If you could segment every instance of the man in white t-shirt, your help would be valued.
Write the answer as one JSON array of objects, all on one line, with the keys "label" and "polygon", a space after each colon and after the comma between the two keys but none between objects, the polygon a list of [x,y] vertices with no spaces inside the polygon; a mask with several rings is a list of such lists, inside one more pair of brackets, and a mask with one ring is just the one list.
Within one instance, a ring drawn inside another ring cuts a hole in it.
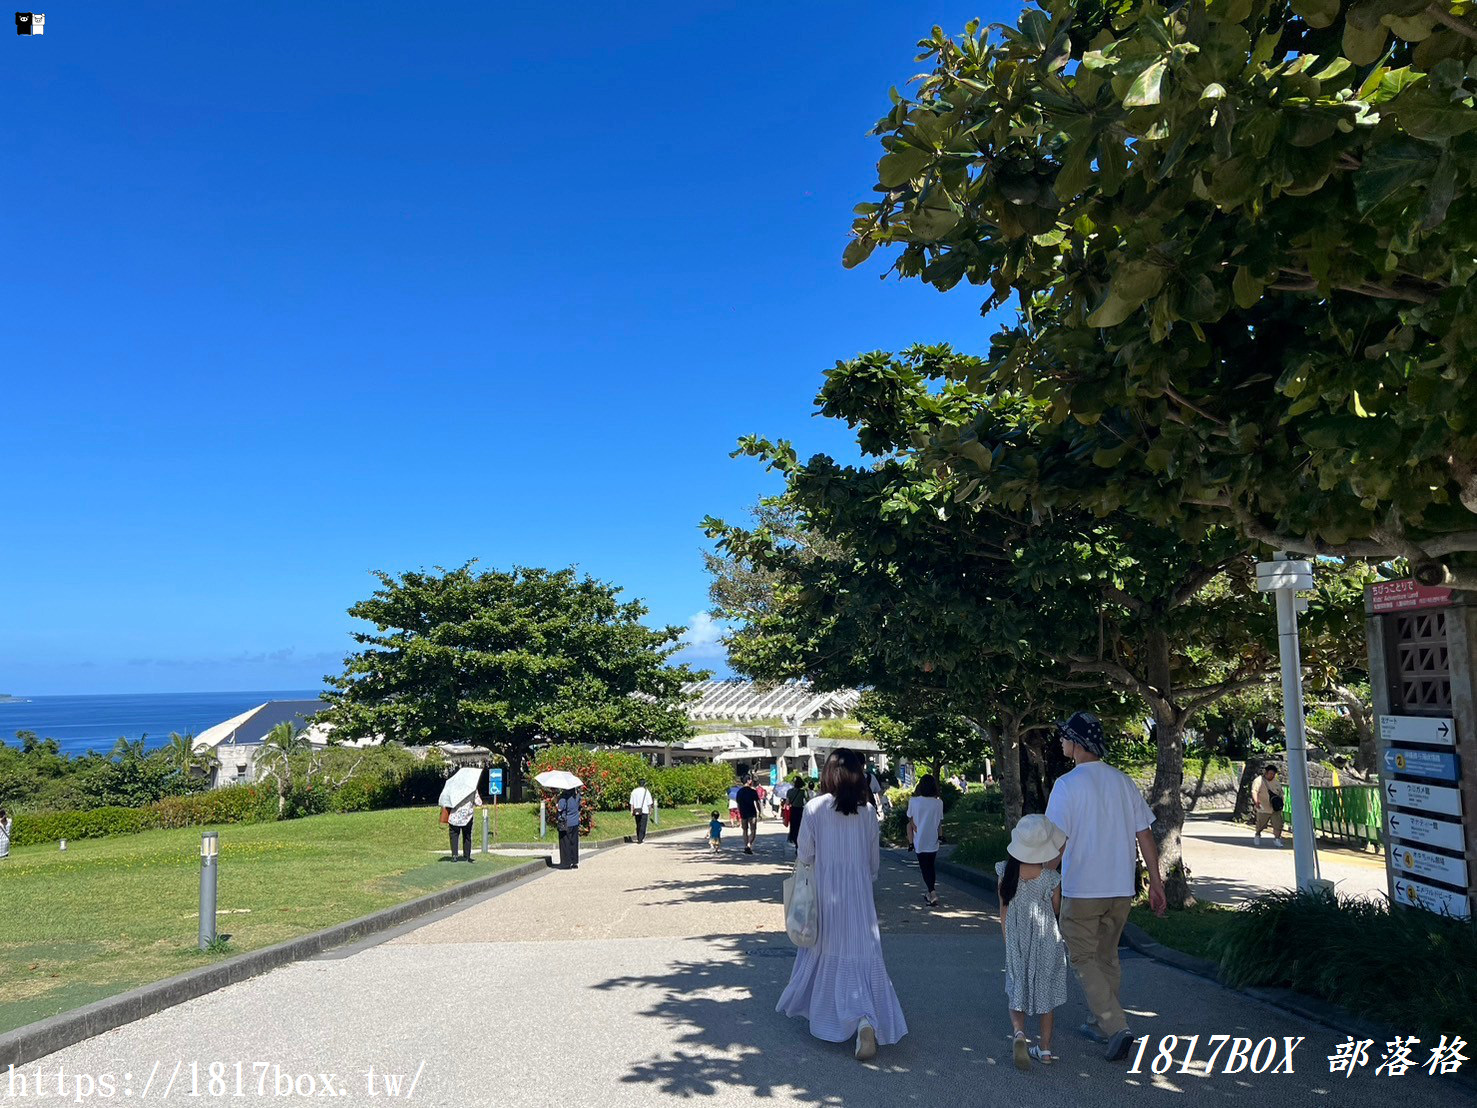
[{"label": "man in white t-shirt", "polygon": [[1067,835],[1062,864],[1060,930],[1067,945],[1070,961],[1085,993],[1094,1021],[1083,1026],[1084,1033],[1107,1044],[1105,1057],[1115,1062],[1127,1056],[1134,1040],[1118,998],[1121,973],[1117,949],[1135,891],[1135,843],[1144,856],[1150,882],[1150,905],[1157,915],[1164,915],[1166,902],[1151,825],[1154,817],[1136,784],[1124,774],[1101,761],[1106,742],[1100,721],[1091,713],[1079,712],[1058,727],[1063,752],[1076,766],[1053,784],[1045,816]]},{"label": "man in white t-shirt", "polygon": [[648,821],[655,806],[654,796],[648,786],[644,782],[631,791],[629,805],[635,821],[636,835],[636,843],[643,843],[647,830]]}]

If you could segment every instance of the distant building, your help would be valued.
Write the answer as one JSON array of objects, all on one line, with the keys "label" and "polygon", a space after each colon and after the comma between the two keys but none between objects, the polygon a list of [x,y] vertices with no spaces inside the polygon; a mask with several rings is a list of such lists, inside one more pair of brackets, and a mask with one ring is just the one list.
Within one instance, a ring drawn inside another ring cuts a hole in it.
[{"label": "distant building", "polygon": [[853,713],[860,698],[860,691],[853,689],[817,692],[809,682],[796,681],[767,686],[740,680],[689,682],[682,687],[684,695],[694,698],[686,706],[687,716],[696,724],[711,722],[753,723],[776,720],[787,726],[796,726],[826,720],[846,718]]},{"label": "distant building", "polygon": [[[303,736],[312,746],[328,746],[331,725],[314,721],[315,716],[326,707],[322,700],[284,700],[266,702],[207,729],[195,737],[194,750],[210,759],[211,782],[213,787],[250,783],[256,780],[256,758],[268,733],[281,723],[290,722],[303,730]],[[379,739],[346,741],[343,746],[373,746]]]}]

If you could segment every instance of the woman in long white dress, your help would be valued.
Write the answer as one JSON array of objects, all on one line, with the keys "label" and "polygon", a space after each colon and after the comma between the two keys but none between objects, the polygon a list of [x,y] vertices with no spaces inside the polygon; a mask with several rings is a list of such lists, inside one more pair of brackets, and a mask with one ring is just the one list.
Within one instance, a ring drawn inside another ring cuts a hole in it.
[{"label": "woman in long white dress", "polygon": [[776,1008],[787,1016],[807,1018],[813,1036],[834,1043],[856,1038],[855,1057],[866,1060],[874,1055],[878,1044],[896,1044],[907,1032],[907,1025],[884,963],[873,889],[879,866],[879,831],[863,761],[856,752],[842,748],[830,753],[822,773],[819,794],[806,804],[798,838],[798,858],[813,865],[818,900],[819,932],[817,945],[798,950],[790,980]]}]

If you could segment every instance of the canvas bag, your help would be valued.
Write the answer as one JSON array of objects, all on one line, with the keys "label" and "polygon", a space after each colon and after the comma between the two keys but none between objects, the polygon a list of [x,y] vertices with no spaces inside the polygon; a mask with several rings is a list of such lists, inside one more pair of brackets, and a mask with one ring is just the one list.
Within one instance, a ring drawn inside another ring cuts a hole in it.
[{"label": "canvas bag", "polygon": [[818,900],[812,864],[797,860],[793,875],[783,882],[783,892],[787,934],[796,947],[812,947],[818,942]]}]

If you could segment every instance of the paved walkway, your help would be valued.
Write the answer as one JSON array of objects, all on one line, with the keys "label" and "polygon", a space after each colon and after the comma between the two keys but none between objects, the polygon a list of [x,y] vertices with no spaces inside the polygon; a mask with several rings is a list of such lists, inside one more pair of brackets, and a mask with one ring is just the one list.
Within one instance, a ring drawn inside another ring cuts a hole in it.
[{"label": "paved walkway", "polygon": [[[1282,850],[1271,845],[1270,834],[1264,834],[1262,848],[1254,846],[1251,824],[1230,821],[1224,813],[1204,813],[1187,816],[1183,833],[1185,858],[1192,874],[1192,889],[1198,898],[1228,905],[1236,905],[1273,889],[1295,887],[1291,832],[1285,833]],[[1384,855],[1327,847],[1320,842],[1319,861],[1321,876],[1335,882],[1337,892],[1344,895],[1385,897],[1386,889]]]},{"label": "paved walkway", "polygon": [[[225,1061],[227,1092],[234,1093],[235,1062],[245,1062],[246,1096],[223,1098],[233,1104],[285,1101],[255,1094],[253,1061],[272,1063],[288,1076],[331,1072],[345,1104],[385,1104],[366,1095],[365,1071],[419,1076],[412,1101],[426,1106],[503,1104],[534,1108],[772,1105],[918,1106],[993,1103],[1048,1107],[1185,1102],[1186,1092],[1219,1103],[1344,1106],[1401,1097],[1402,1108],[1469,1106],[1471,1091],[1418,1071],[1398,1079],[1373,1076],[1378,1047],[1367,1072],[1330,1079],[1326,1057],[1343,1036],[1125,951],[1125,994],[1139,1031],[1153,1036],[1307,1037],[1294,1056],[1295,1074],[1131,1075],[1070,1032],[1057,1038],[1062,1063],[1021,1075],[1011,1067],[1002,990],[1001,934],[988,904],[963,887],[942,882],[943,911],[928,912],[907,855],[889,853],[877,888],[888,962],[912,1031],[865,1067],[852,1059],[848,1047],[815,1042],[802,1024],[773,1012],[794,955],[780,928],[779,883],[788,866],[778,826],[764,825],[758,854],[709,857],[700,832],[591,854],[577,871],[548,873],[384,941],[273,972],[111,1032],[43,1060],[43,1071],[90,1074],[126,1074],[136,1100],[156,1061],[153,1100],[174,1067],[199,1063],[203,1093],[211,1061]],[[1076,998],[1058,1014],[1065,1032],[1084,1018]]]}]

